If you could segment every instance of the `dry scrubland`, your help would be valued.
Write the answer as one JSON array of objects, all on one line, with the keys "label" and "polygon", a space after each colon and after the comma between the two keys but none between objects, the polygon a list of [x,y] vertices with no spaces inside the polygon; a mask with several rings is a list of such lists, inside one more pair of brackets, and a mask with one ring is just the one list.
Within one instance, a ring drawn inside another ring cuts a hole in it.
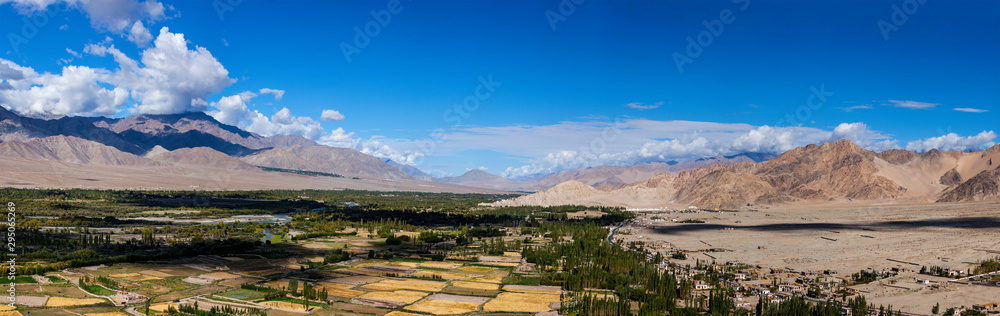
[{"label": "dry scrubland", "polygon": [[[973,203],[899,204],[801,204],[764,209],[757,212],[712,212],[653,214],[643,216],[642,225],[631,224],[622,228],[620,238],[626,241],[640,241],[661,246],[658,250],[679,249],[687,252],[688,258],[680,263],[739,261],[768,268],[789,268],[799,271],[835,270],[843,277],[867,268],[879,270],[894,268],[917,270],[922,266],[937,266],[964,271],[972,267],[975,262],[993,257],[1000,253],[1000,202],[978,202]],[[895,284],[888,284],[892,278],[857,288],[875,304],[892,304],[894,308],[925,314],[939,301],[943,306],[965,306],[1000,301],[1000,287],[947,283],[948,278],[936,278],[905,271],[895,278]],[[917,284],[916,279],[931,279],[942,286],[939,290]],[[705,223],[678,223],[688,219],[705,221]],[[661,221],[651,221],[652,216],[662,217]]]}]

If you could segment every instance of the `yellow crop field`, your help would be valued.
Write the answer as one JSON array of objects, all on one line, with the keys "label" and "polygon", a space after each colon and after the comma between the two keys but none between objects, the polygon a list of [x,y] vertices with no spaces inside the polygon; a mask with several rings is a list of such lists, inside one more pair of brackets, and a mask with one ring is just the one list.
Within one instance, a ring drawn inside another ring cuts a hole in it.
[{"label": "yellow crop field", "polygon": [[406,290],[432,291],[435,292],[440,291],[448,285],[443,282],[416,280],[404,280],[386,279],[375,283],[367,284],[361,287],[366,289],[383,291]]},{"label": "yellow crop field", "polygon": [[297,311],[307,311],[312,310],[318,307],[310,306],[307,310],[303,305],[289,302],[279,301],[263,301],[265,302],[260,302],[260,304],[280,309],[292,310]]},{"label": "yellow crop field", "polygon": [[420,314],[410,313],[398,311],[393,311],[383,315],[386,316],[425,316],[424,314]]},{"label": "yellow crop field", "polygon": [[215,272],[213,273],[202,274],[202,276],[204,276],[219,279],[233,279],[241,277],[227,272]]},{"label": "yellow crop field", "polygon": [[502,278],[500,277],[477,277],[479,278],[468,279],[467,281],[481,282],[486,283],[498,283],[496,284],[502,283]]},{"label": "yellow crop field", "polygon": [[328,291],[329,295],[347,298],[353,298],[357,296],[361,295],[365,293],[364,291],[355,290],[351,289],[356,285],[348,284],[337,283],[327,282],[320,282],[319,285]]},{"label": "yellow crop field", "polygon": [[545,287],[532,286],[520,285],[506,285],[503,289],[504,291],[524,293],[543,294],[558,295],[562,293],[561,290],[553,290],[545,289]]},{"label": "yellow crop field", "polygon": [[442,315],[463,314],[479,310],[479,304],[470,302],[459,302],[439,300],[435,300],[427,299],[406,307],[403,309],[428,313],[436,315]]},{"label": "yellow crop field", "polygon": [[399,290],[391,292],[381,291],[370,292],[360,296],[363,298],[375,299],[405,303],[409,304],[417,301],[428,295],[428,293],[415,291]]},{"label": "yellow crop field", "polygon": [[411,274],[415,276],[430,277],[437,276],[441,278],[450,280],[457,279],[462,279],[471,277],[471,275],[461,274],[448,272],[434,271],[422,270]]},{"label": "yellow crop field", "polygon": [[514,293],[506,292],[500,294],[495,298],[483,305],[483,310],[489,312],[524,312],[537,313],[550,311],[549,304],[553,302],[560,302],[559,295],[544,294]]},{"label": "yellow crop field", "polygon": [[124,273],[122,274],[111,274],[108,276],[115,278],[125,278],[139,276],[141,275],[138,273]]},{"label": "yellow crop field", "polygon": [[497,268],[486,267],[474,266],[466,266],[458,268],[458,270],[469,272],[482,274],[497,270]]},{"label": "yellow crop field", "polygon": [[404,262],[399,261],[395,262],[392,262],[387,265],[394,266],[396,266],[410,268],[417,268],[421,264],[417,262]]},{"label": "yellow crop field", "polygon": [[77,299],[73,298],[54,297],[50,297],[47,302],[45,306],[52,307],[77,306],[86,305],[90,305],[102,303],[107,303],[108,301],[104,299],[92,298]]},{"label": "yellow crop field", "polygon": [[128,316],[130,315],[120,312],[107,312],[105,313],[88,313],[82,314],[85,316]]},{"label": "yellow crop field", "polygon": [[152,270],[145,270],[138,273],[142,274],[157,277],[163,278],[175,276],[173,275],[162,271]]},{"label": "yellow crop field", "polygon": [[176,305],[171,303],[161,303],[157,304],[154,304],[150,306],[150,310],[152,311],[159,312],[166,312],[170,306],[174,306],[176,309]]},{"label": "yellow crop field", "polygon": [[450,269],[454,269],[459,267],[463,265],[455,263],[439,262],[432,261],[428,261],[420,264],[420,266],[427,267],[439,268]]},{"label": "yellow crop field", "polygon": [[24,316],[18,311],[0,311],[0,316]]},{"label": "yellow crop field", "polygon": [[450,283],[454,286],[471,289],[490,290],[495,290],[499,289],[499,284],[487,283],[472,282],[464,281],[454,281]]}]

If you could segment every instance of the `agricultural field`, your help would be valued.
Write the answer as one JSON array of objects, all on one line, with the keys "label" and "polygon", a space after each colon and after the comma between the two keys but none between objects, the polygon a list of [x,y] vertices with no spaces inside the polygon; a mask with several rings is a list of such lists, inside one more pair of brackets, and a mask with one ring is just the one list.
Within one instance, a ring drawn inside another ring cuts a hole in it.
[{"label": "agricultural field", "polygon": [[[500,315],[568,314],[588,315],[597,310],[628,310],[649,316],[667,310],[688,314],[702,313],[705,298],[733,299],[735,292],[693,291],[690,279],[682,282],[655,265],[659,260],[637,248],[608,243],[609,228],[629,219],[632,215],[616,208],[543,207],[480,208],[478,204],[497,196],[477,195],[305,191],[211,192],[212,197],[199,198],[192,192],[154,192],[138,193],[74,191],[55,196],[53,191],[16,192],[33,198],[29,205],[60,208],[49,216],[24,220],[40,228],[22,233],[31,246],[24,257],[39,258],[35,265],[18,267],[19,297],[17,313],[47,315],[79,315],[111,313],[236,316],[291,315]],[[118,205],[120,218],[93,218],[97,208]],[[272,214],[274,221],[229,221],[245,214]],[[342,207],[345,198],[370,201],[365,207]],[[650,292],[641,295],[631,291],[651,285]],[[717,273],[698,280],[719,280],[722,273]],[[76,212],[82,217],[63,218]],[[198,199],[200,204],[183,204]]]}]

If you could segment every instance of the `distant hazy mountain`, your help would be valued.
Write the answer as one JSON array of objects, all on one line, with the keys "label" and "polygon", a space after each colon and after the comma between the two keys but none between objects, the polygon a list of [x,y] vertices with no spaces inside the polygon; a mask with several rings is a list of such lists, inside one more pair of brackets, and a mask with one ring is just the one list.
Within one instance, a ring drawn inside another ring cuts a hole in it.
[{"label": "distant hazy mountain", "polygon": [[541,178],[534,182],[534,188],[541,189],[547,189],[565,181],[574,180],[594,187],[607,186],[618,186],[645,180],[660,174],[675,174],[682,171],[708,167],[715,164],[730,165],[740,162],[749,161],[762,161],[773,158],[773,155],[748,153],[732,156],[719,156],[678,163],[674,161],[666,163],[656,162],[642,164],[631,166],[600,166],[589,168],[564,171]]},{"label": "distant hazy mountain", "polygon": [[492,174],[482,170],[475,169],[456,177],[445,177],[434,180],[435,182],[481,188],[509,191],[519,191],[528,190],[534,186],[530,183],[510,180],[500,176]]},{"label": "distant hazy mountain", "polygon": [[594,188],[578,181],[568,181],[549,190],[518,198],[499,202],[495,205],[548,205],[571,204],[632,206],[636,207],[681,206],[691,205],[708,208],[741,208],[809,201],[900,200],[915,202],[927,202],[974,201],[1000,198],[1000,174],[994,161],[1000,162],[1000,144],[982,152],[967,153],[931,151],[921,154],[900,150],[894,150],[878,153],[863,149],[846,140],[818,145],[813,144],[790,150],[773,159],[758,163],[747,161],[736,163],[729,166],[719,164],[671,175],[665,174],[623,186]]},{"label": "distant hazy mountain", "polygon": [[411,177],[416,180],[428,182],[432,182],[436,179],[432,176],[413,166],[398,163],[389,159],[385,160],[385,162],[390,165],[402,171]]},{"label": "distant hazy mountain", "polygon": [[379,179],[412,180],[409,175],[377,158],[370,156],[349,148],[340,148],[324,146],[295,146],[290,148],[275,148],[261,151],[241,158],[245,162],[254,165],[269,167],[331,173],[347,176]]}]

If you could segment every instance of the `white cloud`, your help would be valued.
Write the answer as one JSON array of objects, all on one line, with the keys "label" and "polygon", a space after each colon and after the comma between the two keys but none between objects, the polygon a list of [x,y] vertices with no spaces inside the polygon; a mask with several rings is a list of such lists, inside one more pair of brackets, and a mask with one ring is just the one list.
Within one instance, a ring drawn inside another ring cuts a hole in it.
[{"label": "white cloud", "polygon": [[851,112],[855,110],[864,109],[872,109],[872,107],[868,105],[855,105],[857,106],[841,107],[837,108],[840,109],[846,112]]},{"label": "white cloud", "polygon": [[141,21],[136,21],[131,28],[127,36],[128,40],[136,44],[139,48],[146,48],[153,37],[149,30],[145,28]]},{"label": "white cloud", "polygon": [[217,102],[212,102],[211,106],[216,109],[205,112],[215,119],[225,124],[236,126],[240,128],[263,136],[284,135],[300,135],[312,140],[319,140],[325,133],[319,122],[309,117],[299,116],[294,116],[289,108],[283,108],[269,117],[258,111],[250,109],[250,101],[259,95],[249,91],[245,91],[239,94],[223,97]]},{"label": "white cloud", "polygon": [[218,110],[205,112],[220,122],[229,125],[237,126],[243,120],[248,118],[250,113],[248,105],[251,99],[258,95],[249,91],[245,91],[239,94],[223,97],[218,102],[214,102],[210,105],[214,107]]},{"label": "white cloud", "polygon": [[66,48],[67,53],[68,53],[77,58],[82,58],[82,55],[79,53],[69,48]]},{"label": "white cloud", "polygon": [[0,5],[10,3],[14,5],[23,16],[45,10],[51,5],[63,2],[67,7],[77,9],[88,16],[94,29],[122,34],[137,21],[155,22],[165,19],[168,8],[161,3],[155,0],[140,1],[136,0],[0,0]]},{"label": "white cloud", "polygon": [[78,66],[63,66],[61,74],[39,73],[30,68],[20,66],[10,61],[0,59],[0,78],[6,81],[0,91],[0,102],[10,108],[22,113],[42,113],[64,115],[106,116],[114,114],[128,99],[128,90],[118,88],[107,89],[99,83],[106,82],[111,73],[103,69]]},{"label": "white cloud", "polygon": [[355,149],[363,153],[382,159],[388,159],[401,164],[411,165],[416,165],[418,162],[424,155],[423,153],[414,151],[402,151],[402,152],[395,150],[388,145],[382,142],[380,137],[374,137],[370,139],[359,143]]},{"label": "white cloud", "polygon": [[262,94],[272,94],[274,98],[274,99],[279,101],[282,100],[283,96],[284,95],[286,91],[282,90],[266,88],[262,88],[264,89],[260,89],[259,93]]},{"label": "white cloud", "polygon": [[664,104],[665,103],[661,101],[650,105],[643,105],[642,103],[638,102],[634,102],[626,104],[625,106],[634,109],[643,110],[654,109],[658,108]]},{"label": "white cloud", "polygon": [[355,139],[353,132],[348,133],[342,128],[337,128],[328,135],[322,136],[316,141],[321,144],[334,147],[340,147],[353,148],[358,144],[359,140]]},{"label": "white cloud", "polygon": [[330,109],[326,109],[328,110],[323,110],[321,114],[321,120],[328,121],[343,121],[346,117],[338,111]]},{"label": "white cloud", "polygon": [[850,140],[860,147],[879,152],[886,150],[898,148],[898,141],[891,139],[891,136],[883,134],[880,132],[871,130],[865,123],[858,122],[856,123],[842,123],[835,127],[828,141],[836,141],[842,139]]},{"label": "white cloud", "polygon": [[933,149],[937,149],[941,151],[976,151],[996,144],[992,141],[998,136],[993,130],[989,131],[984,131],[974,136],[963,137],[954,133],[950,133],[942,136],[908,142],[906,146],[907,150],[918,152],[925,152]]},{"label": "white cloud", "polygon": [[914,109],[927,109],[932,108],[940,104],[936,103],[932,103],[912,101],[906,100],[907,101],[899,100],[889,100],[894,106],[899,107]]},{"label": "white cloud", "polygon": [[12,62],[4,60],[0,60],[0,80],[19,80],[24,78],[24,75],[22,71],[13,67],[17,65]]},{"label": "white cloud", "polygon": [[973,113],[982,113],[989,112],[989,111],[984,109],[970,108],[954,108],[953,110],[962,112]]},{"label": "white cloud", "polygon": [[[573,137],[558,137],[547,140],[536,140],[530,137],[521,138],[517,145],[521,148],[547,148],[552,151],[534,157],[530,156],[527,164],[509,168],[503,172],[504,176],[514,178],[603,165],[631,165],[649,162],[676,160],[680,161],[720,155],[733,155],[747,152],[777,154],[804,145],[842,139],[848,139],[867,149],[881,151],[899,147],[890,135],[871,130],[864,123],[842,123],[831,131],[807,127],[776,127],[764,126],[754,127],[743,124],[726,124],[706,122],[626,120],[617,124],[618,137],[592,136],[581,141]],[[489,144],[489,148],[479,148],[497,151],[503,154],[523,156],[532,154],[530,150],[519,151],[495,145],[505,141],[503,137],[482,136],[475,139],[476,143]],[[577,124],[562,123],[562,127],[567,134],[584,134],[594,135],[592,128],[582,128]],[[444,149],[449,147],[455,133],[442,137],[448,140],[437,147]],[[574,148],[565,144],[592,144]],[[681,127],[679,131],[672,131],[672,127]],[[566,129],[569,125],[577,128]],[[559,133],[547,133],[554,136]]]},{"label": "white cloud", "polygon": [[141,52],[141,62],[132,59],[113,46],[102,46],[91,44],[86,47],[85,52],[99,56],[112,55],[120,68],[110,76],[109,83],[130,91],[132,99],[138,103],[132,111],[145,114],[170,114],[204,110],[208,95],[215,94],[236,81],[228,77],[229,72],[206,48],[195,46],[194,50],[189,50],[184,35],[179,33],[170,33],[168,28],[164,27],[154,42],[154,46]]}]

